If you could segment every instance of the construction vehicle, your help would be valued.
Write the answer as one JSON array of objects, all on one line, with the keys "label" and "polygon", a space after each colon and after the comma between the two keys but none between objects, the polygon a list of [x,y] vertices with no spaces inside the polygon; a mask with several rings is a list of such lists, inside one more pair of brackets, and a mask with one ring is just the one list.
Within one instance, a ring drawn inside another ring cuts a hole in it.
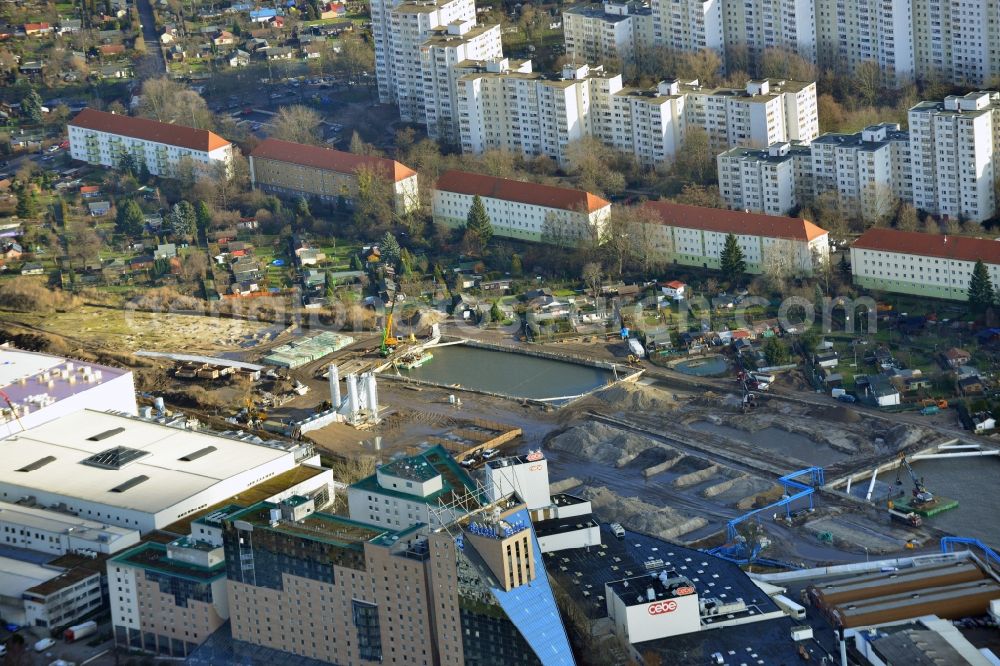
[{"label": "construction vehicle", "polygon": [[[912,494],[915,504],[927,504],[934,501],[934,496],[926,487],[920,477],[918,477],[906,458],[904,454],[900,454],[900,468],[906,468],[914,486],[912,490]],[[902,485],[898,472],[897,474],[897,485]]]},{"label": "construction vehicle", "polygon": [[380,348],[380,353],[382,357],[388,357],[395,350],[400,341],[393,335],[393,315],[396,302],[394,297],[387,315]]},{"label": "construction vehicle", "polygon": [[922,524],[922,519],[918,514],[911,512],[904,512],[890,507],[888,512],[891,519],[908,525],[914,527],[920,527]]},{"label": "construction vehicle", "polygon": [[251,428],[259,428],[263,422],[267,419],[267,414],[264,412],[258,409],[252,397],[247,397],[244,402],[247,426]]}]

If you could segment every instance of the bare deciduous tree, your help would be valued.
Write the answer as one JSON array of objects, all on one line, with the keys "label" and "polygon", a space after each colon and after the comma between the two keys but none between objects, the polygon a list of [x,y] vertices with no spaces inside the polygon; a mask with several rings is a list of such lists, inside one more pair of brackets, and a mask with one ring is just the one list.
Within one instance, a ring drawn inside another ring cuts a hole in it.
[{"label": "bare deciduous tree", "polygon": [[318,113],[311,108],[299,105],[280,107],[272,122],[271,137],[295,143],[317,145],[321,142],[319,127],[321,119]]}]

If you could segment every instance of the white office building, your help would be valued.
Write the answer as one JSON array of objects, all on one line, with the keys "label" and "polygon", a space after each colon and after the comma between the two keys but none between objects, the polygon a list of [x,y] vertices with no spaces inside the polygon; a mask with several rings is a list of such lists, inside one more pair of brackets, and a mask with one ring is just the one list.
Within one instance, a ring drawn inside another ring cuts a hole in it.
[{"label": "white office building", "polygon": [[1000,240],[918,233],[879,228],[867,230],[851,247],[851,267],[854,283],[869,289],[964,301],[968,299],[969,282],[977,259],[983,261],[994,284],[1000,279]]},{"label": "white office building", "polygon": [[916,207],[945,218],[963,218],[978,222],[992,217],[996,210],[995,184],[997,175],[996,161],[1000,144],[1000,93],[993,91],[980,91],[961,96],[949,96],[942,102],[924,101],[909,110],[910,154],[912,163],[913,202]]},{"label": "white office building", "polygon": [[88,554],[93,553],[108,555],[137,544],[140,536],[137,529],[124,528],[97,521],[82,518],[76,515],[6,502],[0,502],[0,545],[31,550],[58,556],[70,553]]},{"label": "white office building", "polygon": [[229,142],[212,132],[148,119],[105,112],[86,108],[67,124],[71,158],[92,164],[115,168],[119,166],[125,153],[131,153],[139,164],[145,164],[151,175],[174,178],[187,163],[196,171],[211,172],[220,167],[228,174],[232,163],[233,147]]},{"label": "white office building", "polygon": [[424,85],[424,121],[429,137],[457,144],[460,140],[460,135],[457,110],[457,79],[465,70],[462,64],[471,61],[484,61],[502,59],[501,31],[499,25],[476,25],[475,20],[454,21],[432,31],[420,49],[421,66]]},{"label": "white office building", "polygon": [[[318,458],[309,448],[296,445],[273,447],[156,424],[127,416],[84,409],[0,441],[0,501],[17,502],[30,498],[34,506],[56,509],[105,524],[146,532],[162,528],[302,464],[318,465]],[[317,485],[329,484],[329,478],[320,474],[314,478]]]},{"label": "white office building", "polygon": [[0,439],[4,438],[83,409],[111,410],[134,415],[138,413],[133,377],[131,371],[90,363],[85,363],[47,354],[25,351],[6,346],[0,346],[0,389],[6,397],[0,401]]},{"label": "white office building", "polygon": [[51,629],[68,626],[78,619],[99,609],[102,604],[101,572],[96,569],[77,567],[71,569],[0,556],[0,613],[6,622],[28,627]]},{"label": "white office building", "polygon": [[637,56],[651,48],[654,42],[654,21],[652,11],[649,5],[634,1],[628,2],[609,1],[602,4],[586,5],[576,5],[563,12],[564,43],[566,55],[575,61],[622,66],[636,61]]},{"label": "white office building", "polygon": [[569,245],[588,238],[599,238],[610,215],[611,203],[585,191],[498,178],[469,172],[448,171],[439,178],[433,193],[433,215],[435,223],[451,228],[458,228],[465,224],[475,196],[479,196],[483,203],[496,236],[532,241],[546,241]]}]

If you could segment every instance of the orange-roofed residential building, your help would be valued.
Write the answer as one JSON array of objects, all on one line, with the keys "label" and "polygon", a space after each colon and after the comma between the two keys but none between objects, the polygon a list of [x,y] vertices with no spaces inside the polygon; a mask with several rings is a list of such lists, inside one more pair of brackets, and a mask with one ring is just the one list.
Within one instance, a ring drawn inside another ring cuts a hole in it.
[{"label": "orange-roofed residential building", "polygon": [[653,249],[662,259],[679,264],[715,269],[720,268],[720,259],[727,235],[734,235],[742,251],[748,273],[763,273],[767,264],[781,262],[788,274],[810,275],[817,265],[829,261],[829,240],[827,231],[806,220],[794,218],[676,204],[664,201],[649,201],[642,205],[660,218],[649,235]]},{"label": "orange-roofed residential building", "polygon": [[464,226],[475,195],[479,195],[484,205],[496,236],[532,241],[547,241],[572,244],[581,239],[599,237],[610,214],[611,206],[609,202],[586,191],[511,180],[468,172],[452,170],[442,174],[433,191],[433,215],[435,223],[454,228]]},{"label": "orange-roofed residential building", "polygon": [[395,211],[400,215],[419,208],[418,177],[416,171],[394,160],[361,155],[319,147],[266,138],[251,153],[249,159],[252,185],[264,191],[283,195],[314,196],[327,201],[343,200],[345,204],[352,205],[358,191],[359,173],[369,172],[386,179],[392,187]]},{"label": "orange-roofed residential building", "polygon": [[116,168],[121,164],[123,153],[132,153],[140,163],[144,163],[152,175],[163,177],[175,177],[187,159],[195,170],[210,171],[222,165],[228,173],[232,163],[233,148],[231,143],[210,131],[106,112],[88,108],[80,112],[68,125],[70,153],[73,158],[93,164]]},{"label": "orange-roofed residential building", "polygon": [[985,264],[993,284],[1000,282],[1000,241],[988,239],[931,234],[883,229],[869,229],[851,247],[851,268],[854,283],[867,288],[930,297],[967,301],[969,283],[976,261],[981,260]]}]

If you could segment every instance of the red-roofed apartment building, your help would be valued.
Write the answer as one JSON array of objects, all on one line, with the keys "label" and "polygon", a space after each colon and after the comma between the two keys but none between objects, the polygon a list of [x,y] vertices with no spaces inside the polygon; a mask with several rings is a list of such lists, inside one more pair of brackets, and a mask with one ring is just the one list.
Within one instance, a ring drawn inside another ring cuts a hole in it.
[{"label": "red-roofed apartment building", "polygon": [[1000,241],[884,229],[869,229],[851,246],[851,266],[854,283],[866,288],[931,297],[967,301],[970,278],[976,261],[983,260],[993,284],[1000,284]]},{"label": "red-roofed apartment building", "polygon": [[419,207],[417,172],[391,159],[367,156],[273,139],[265,139],[252,151],[249,158],[252,185],[268,192],[280,194],[316,196],[324,200],[334,201],[342,197],[349,206],[358,193],[358,173],[369,170],[384,177],[393,185],[395,211],[401,215]]},{"label": "red-roofed apartment building", "polygon": [[523,240],[563,239],[567,245],[580,239],[599,235],[610,214],[611,203],[586,191],[530,183],[453,170],[442,174],[433,191],[433,216],[436,223],[455,228],[464,225],[474,197],[478,195],[482,200],[492,224],[495,235]]},{"label": "red-roofed apartment building", "polygon": [[125,151],[133,153],[138,160],[145,163],[151,174],[163,177],[175,177],[184,158],[189,158],[195,169],[208,170],[221,163],[228,170],[232,162],[232,144],[210,131],[100,111],[88,108],[80,112],[68,125],[70,153],[74,159],[109,167],[118,167]]},{"label": "red-roofed apartment building", "polygon": [[810,275],[818,263],[829,260],[829,246],[828,233],[811,222],[802,219],[676,204],[663,201],[649,201],[642,205],[659,217],[659,224],[652,230],[651,239],[654,249],[662,258],[679,264],[719,269],[721,255],[727,235],[734,234],[743,253],[748,273],[763,273],[766,265],[781,262],[787,274]]}]

